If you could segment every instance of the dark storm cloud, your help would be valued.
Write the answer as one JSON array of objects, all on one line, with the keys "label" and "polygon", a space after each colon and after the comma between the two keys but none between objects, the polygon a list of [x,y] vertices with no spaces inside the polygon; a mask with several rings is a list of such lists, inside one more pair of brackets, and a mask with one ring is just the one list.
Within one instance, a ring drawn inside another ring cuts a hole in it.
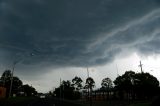
[{"label": "dark storm cloud", "polygon": [[116,55],[125,49],[135,48],[142,53],[144,52],[152,52],[159,53],[159,49],[157,47],[159,36],[159,16],[160,10],[157,8],[160,6],[158,0],[91,0],[0,0],[0,42],[1,56],[7,61],[19,60],[23,60],[23,63],[32,65],[43,64],[57,66],[57,67],[64,66],[80,66],[97,65],[104,64],[108,62],[113,60]]}]

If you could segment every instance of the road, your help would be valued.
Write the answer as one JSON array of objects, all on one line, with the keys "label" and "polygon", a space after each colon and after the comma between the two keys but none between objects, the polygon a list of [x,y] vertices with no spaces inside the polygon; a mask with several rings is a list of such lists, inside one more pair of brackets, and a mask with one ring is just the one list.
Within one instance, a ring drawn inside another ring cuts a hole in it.
[{"label": "road", "polygon": [[27,105],[29,106],[83,106],[81,105],[73,102],[67,101],[56,99],[48,98],[46,99],[38,99],[34,101],[32,101],[32,102]]},{"label": "road", "polygon": [[18,102],[15,98],[15,100],[8,100],[0,101],[0,106],[85,106],[83,105],[82,104],[71,101],[65,100],[61,100],[54,98],[42,98],[44,99],[38,98],[31,98],[33,99],[28,99],[21,101],[18,100]]},{"label": "road", "polygon": [[[90,102],[80,102],[76,101],[62,100],[50,98],[46,98],[48,99],[39,99],[29,104],[28,106],[90,106]],[[119,101],[112,101],[108,102],[104,101],[93,101],[92,104],[92,106],[107,106],[105,105],[110,106],[128,106],[128,103],[127,102]]]},{"label": "road", "polygon": [[[24,98],[17,98],[2,100],[0,100],[0,106],[90,106],[90,102],[88,101],[78,101],[62,100],[54,98],[32,98],[26,97]],[[129,103],[125,101],[121,101],[115,100],[117,101],[94,101],[92,102],[92,106],[107,106],[105,105],[110,106],[128,106],[129,104]]]}]

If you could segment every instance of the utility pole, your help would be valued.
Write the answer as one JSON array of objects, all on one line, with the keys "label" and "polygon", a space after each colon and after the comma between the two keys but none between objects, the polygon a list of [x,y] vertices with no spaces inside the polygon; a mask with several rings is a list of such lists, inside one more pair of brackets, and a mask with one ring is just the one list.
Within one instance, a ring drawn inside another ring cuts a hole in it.
[{"label": "utility pole", "polygon": [[13,67],[11,75],[11,82],[9,92],[9,99],[11,96],[12,90],[13,80],[13,76],[15,68],[15,65],[19,62],[14,62],[13,65]]},{"label": "utility pole", "polygon": [[61,93],[62,95],[61,88],[61,77],[60,80],[60,101],[61,99]]},{"label": "utility pole", "polygon": [[[87,89],[88,91],[87,90],[88,93],[88,100],[90,96],[89,88],[89,84]],[[89,71],[87,66],[87,79],[89,78]],[[86,80],[86,81],[87,81],[87,80]]]},{"label": "utility pole", "polygon": [[143,73],[142,67],[143,65],[140,60],[140,65],[139,66],[141,69],[141,73]]},{"label": "utility pole", "polygon": [[116,64],[117,76],[118,77],[119,77],[119,73],[117,64]]},{"label": "utility pole", "polygon": [[[92,106],[92,91],[89,87],[89,84],[88,86],[88,95],[90,103],[90,106]],[[89,79],[89,71],[87,66],[87,76]]]},{"label": "utility pole", "polygon": [[[17,60],[13,62],[13,66],[11,76],[11,82],[9,92],[9,99],[11,97],[12,91],[13,81],[13,77],[15,76],[13,76],[15,69],[16,64],[20,62],[22,60]],[[33,52],[32,54],[31,52],[30,56],[34,56]]]},{"label": "utility pole", "polygon": [[87,76],[89,79],[89,71],[87,66]]}]

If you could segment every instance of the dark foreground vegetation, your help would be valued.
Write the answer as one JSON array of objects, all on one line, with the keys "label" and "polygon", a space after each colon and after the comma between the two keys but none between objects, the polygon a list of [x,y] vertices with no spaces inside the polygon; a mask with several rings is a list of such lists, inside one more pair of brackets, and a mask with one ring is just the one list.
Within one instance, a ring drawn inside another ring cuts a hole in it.
[{"label": "dark foreground vegetation", "polygon": [[[0,106],[67,106],[65,105],[70,106],[152,106],[152,102],[150,101],[145,100],[144,102],[144,100],[138,101],[134,101],[118,100],[102,101],[92,101],[92,105],[89,101],[84,101],[68,100],[62,100],[58,98],[53,98],[53,97],[41,99],[42,98],[30,97],[15,97],[17,98],[6,99],[0,100]],[[156,104],[156,105],[153,106],[160,106]]]},{"label": "dark foreground vegetation", "polygon": [[67,106],[65,105],[70,106],[82,106],[84,105],[74,102],[61,100],[53,98],[42,98],[44,99],[33,97],[22,97],[24,98],[20,97],[15,97],[17,98],[4,99],[2,100],[1,98],[0,102],[0,106]]},{"label": "dark foreground vegetation", "polygon": [[[12,70],[5,70],[0,79],[0,87],[6,88],[5,89],[5,97],[8,98],[10,96],[33,96],[37,94],[37,92],[35,88],[30,85],[26,84],[23,84],[23,83],[17,76],[13,76],[12,72],[10,71]],[[1,98],[1,93],[0,96]],[[11,83],[12,81],[12,85]]]},{"label": "dark foreground vegetation", "polygon": [[[5,94],[5,96],[1,97],[0,102],[0,106],[30,106],[34,105],[43,106],[61,106],[65,105],[74,106],[80,106],[84,105],[97,106],[99,105],[104,106],[104,105],[111,106],[159,106],[160,104],[160,92],[159,81],[152,75],[148,73],[140,72],[142,73],[136,73],[133,71],[126,71],[123,75],[119,76],[113,81],[108,77],[104,78],[101,83],[101,87],[97,89],[94,89],[95,85],[95,81],[92,77],[88,77],[86,80],[84,86],[83,84],[83,80],[79,77],[74,77],[71,81],[69,80],[65,81],[65,80],[61,81],[60,85],[52,91],[49,91],[49,93],[43,94],[37,93],[36,89],[31,86],[27,85],[29,84],[23,85],[22,81],[17,77],[16,76],[12,76],[12,74],[10,70],[6,70],[2,75],[0,81],[0,86],[6,89]],[[12,92],[10,92],[11,84],[11,78],[13,78],[13,81]],[[11,93],[11,96],[9,96],[9,93]]]}]

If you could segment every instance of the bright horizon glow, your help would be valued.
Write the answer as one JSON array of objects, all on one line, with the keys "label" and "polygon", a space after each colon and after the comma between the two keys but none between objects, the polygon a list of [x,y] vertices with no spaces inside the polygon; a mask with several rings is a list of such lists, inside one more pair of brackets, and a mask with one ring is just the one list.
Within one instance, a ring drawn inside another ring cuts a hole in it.
[{"label": "bright horizon glow", "polygon": [[[89,74],[95,81],[96,85],[95,89],[100,88],[102,79],[108,77],[112,79],[113,82],[117,76],[117,74],[121,75],[125,73],[125,71],[127,71],[131,70],[137,73],[141,72],[139,65],[140,64],[139,62],[141,61],[143,65],[143,71],[146,72],[147,72],[154,76],[160,81],[160,74],[159,70],[160,68],[158,63],[160,63],[160,57],[158,56],[155,57],[155,56],[142,57],[137,54],[138,53],[133,53],[133,54],[128,56],[124,58],[114,59],[116,60],[112,62],[102,66],[89,67]],[[70,80],[70,81],[76,76],[81,77],[83,81],[83,85],[85,84],[85,80],[87,77],[87,68],[67,67],[69,68],[66,67],[62,68],[52,70],[50,73],[47,73],[42,76],[41,75],[41,80],[29,81],[22,80],[25,81],[23,82],[29,84],[36,88],[38,92],[42,92],[45,93],[51,90],[53,91],[56,87],[58,87],[60,82],[60,78],[63,80]],[[116,69],[116,65],[117,63],[117,67]],[[117,69],[118,67],[118,71]]]}]

